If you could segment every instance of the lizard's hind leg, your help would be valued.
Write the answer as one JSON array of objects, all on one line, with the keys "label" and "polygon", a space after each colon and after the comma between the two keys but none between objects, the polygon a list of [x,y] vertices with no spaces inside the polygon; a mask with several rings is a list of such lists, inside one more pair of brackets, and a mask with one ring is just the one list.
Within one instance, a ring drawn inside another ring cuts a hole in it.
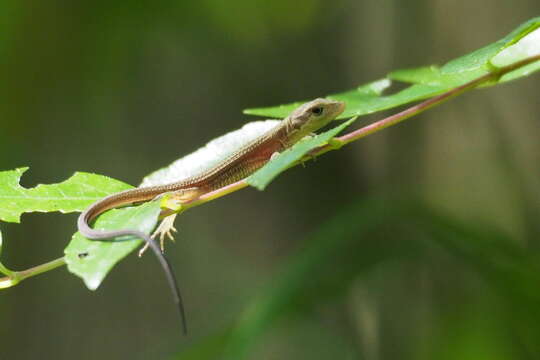
[{"label": "lizard's hind leg", "polygon": [[[164,218],[151,236],[153,240],[159,237],[161,251],[164,252],[165,243],[164,243],[166,238],[168,238],[174,242],[174,234],[172,234],[177,232],[177,230],[174,226],[174,222],[176,218],[176,212]],[[141,257],[148,248],[148,242],[138,251],[138,256]]]},{"label": "lizard's hind leg", "polygon": [[155,231],[152,235],[153,238],[155,238],[159,235],[161,250],[164,251],[164,241],[167,236],[170,240],[174,242],[174,234],[172,234],[177,232],[177,230],[174,226],[174,222],[178,213],[174,213],[164,218]]},{"label": "lizard's hind leg", "polygon": [[[174,226],[175,217],[183,210],[182,205],[187,202],[191,201],[200,195],[201,192],[199,188],[194,187],[194,188],[181,189],[173,192],[164,194],[159,196],[161,199],[161,206],[162,210],[160,216],[163,219],[152,235],[151,237],[155,239],[159,236],[161,252],[164,252],[164,245],[165,238],[169,238],[172,241],[174,241],[174,233],[178,232]],[[148,247],[146,243],[137,254],[141,257]]]}]

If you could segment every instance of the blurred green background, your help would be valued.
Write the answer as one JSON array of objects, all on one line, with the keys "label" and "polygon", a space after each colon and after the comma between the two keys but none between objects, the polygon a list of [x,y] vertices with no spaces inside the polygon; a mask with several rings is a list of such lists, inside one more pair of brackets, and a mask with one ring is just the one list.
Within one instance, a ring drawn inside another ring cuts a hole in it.
[{"label": "blurred green background", "polygon": [[[89,292],[80,280],[61,268],[0,292],[0,359],[228,359],[540,359],[540,166],[539,75],[501,86],[472,92],[402,124],[285,173],[264,192],[247,189],[183,214],[176,223],[180,233],[167,252],[179,275],[187,306],[190,336],[182,339],[166,284],[153,256],[130,257],[117,266],[97,292]],[[25,186],[62,181],[76,171],[95,171],[136,185],[147,174],[248,121],[241,109],[308,99],[352,88],[395,69],[442,63],[493,42],[539,12],[539,1],[356,1],[352,0],[194,1],[3,1],[0,8],[0,170],[31,166],[22,181]],[[3,262],[12,269],[23,269],[59,257],[75,229],[76,214],[26,214],[21,225],[0,223],[4,237]],[[382,117],[379,113],[356,124]]]}]

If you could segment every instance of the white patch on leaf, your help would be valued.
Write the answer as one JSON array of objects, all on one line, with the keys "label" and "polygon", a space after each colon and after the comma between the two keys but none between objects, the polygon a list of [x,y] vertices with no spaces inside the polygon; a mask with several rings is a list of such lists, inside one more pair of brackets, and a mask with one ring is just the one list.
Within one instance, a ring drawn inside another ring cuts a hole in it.
[{"label": "white patch on leaf", "polygon": [[516,43],[504,49],[491,59],[491,63],[497,67],[501,67],[509,65],[521,60],[538,55],[540,54],[540,27],[522,38]]},{"label": "white patch on leaf", "polygon": [[232,154],[243,146],[270,130],[279,124],[282,120],[265,120],[263,121],[256,121],[245,124],[242,128],[228,133],[212,140],[202,147],[195,151],[175,161],[168,166],[158,170],[145,177],[140,186],[143,187],[161,185],[180,181],[199,174],[211,168]]}]

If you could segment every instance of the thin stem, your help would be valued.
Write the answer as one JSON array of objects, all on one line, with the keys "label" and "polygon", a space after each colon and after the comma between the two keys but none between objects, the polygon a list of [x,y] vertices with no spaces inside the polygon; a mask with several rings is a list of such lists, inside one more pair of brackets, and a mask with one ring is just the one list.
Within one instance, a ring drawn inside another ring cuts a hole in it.
[{"label": "thin stem", "polygon": [[[519,68],[540,60],[540,55],[531,57],[507,66],[493,69],[488,73],[480,77],[439,95],[424,101],[396,114],[390,116],[342,136],[332,139],[331,143],[314,149],[305,160],[321,155],[329,151],[337,149],[345,145],[394,125],[411,117],[429,109],[478,86],[489,81],[496,80],[508,73]],[[247,181],[244,179],[219,189],[205,194],[193,201],[182,205],[182,210],[197,206],[224,196],[248,186]],[[290,166],[296,166],[302,162],[298,162]]]},{"label": "thin stem", "polygon": [[451,99],[452,98],[476,87],[486,82],[497,79],[506,74],[521,67],[536,61],[540,60],[540,54],[505,67],[495,69],[491,72],[446,92],[411,107],[399,113],[395,114],[340,137],[333,139],[337,144],[326,145],[315,150],[313,155],[319,155],[330,150],[337,145],[342,146],[351,142],[380,131],[388,127],[396,124],[433,107]]},{"label": "thin stem", "polygon": [[45,263],[25,270],[19,271],[9,271],[11,275],[4,277],[0,278],[0,289],[5,288],[11,287],[28,278],[57,268],[66,264],[64,257]]},{"label": "thin stem", "polygon": [[11,276],[13,272],[8,269],[2,264],[0,262],[0,273],[5,274],[3,275]]}]

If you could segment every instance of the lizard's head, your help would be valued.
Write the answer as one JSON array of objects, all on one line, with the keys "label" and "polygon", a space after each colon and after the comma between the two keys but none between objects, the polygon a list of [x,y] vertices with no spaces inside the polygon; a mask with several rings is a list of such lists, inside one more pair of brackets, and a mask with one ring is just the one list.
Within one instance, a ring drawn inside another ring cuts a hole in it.
[{"label": "lizard's head", "polygon": [[290,122],[290,126],[302,136],[308,135],[318,130],[333,120],[344,111],[345,103],[338,101],[319,98],[302,105],[293,111],[287,120]]}]

